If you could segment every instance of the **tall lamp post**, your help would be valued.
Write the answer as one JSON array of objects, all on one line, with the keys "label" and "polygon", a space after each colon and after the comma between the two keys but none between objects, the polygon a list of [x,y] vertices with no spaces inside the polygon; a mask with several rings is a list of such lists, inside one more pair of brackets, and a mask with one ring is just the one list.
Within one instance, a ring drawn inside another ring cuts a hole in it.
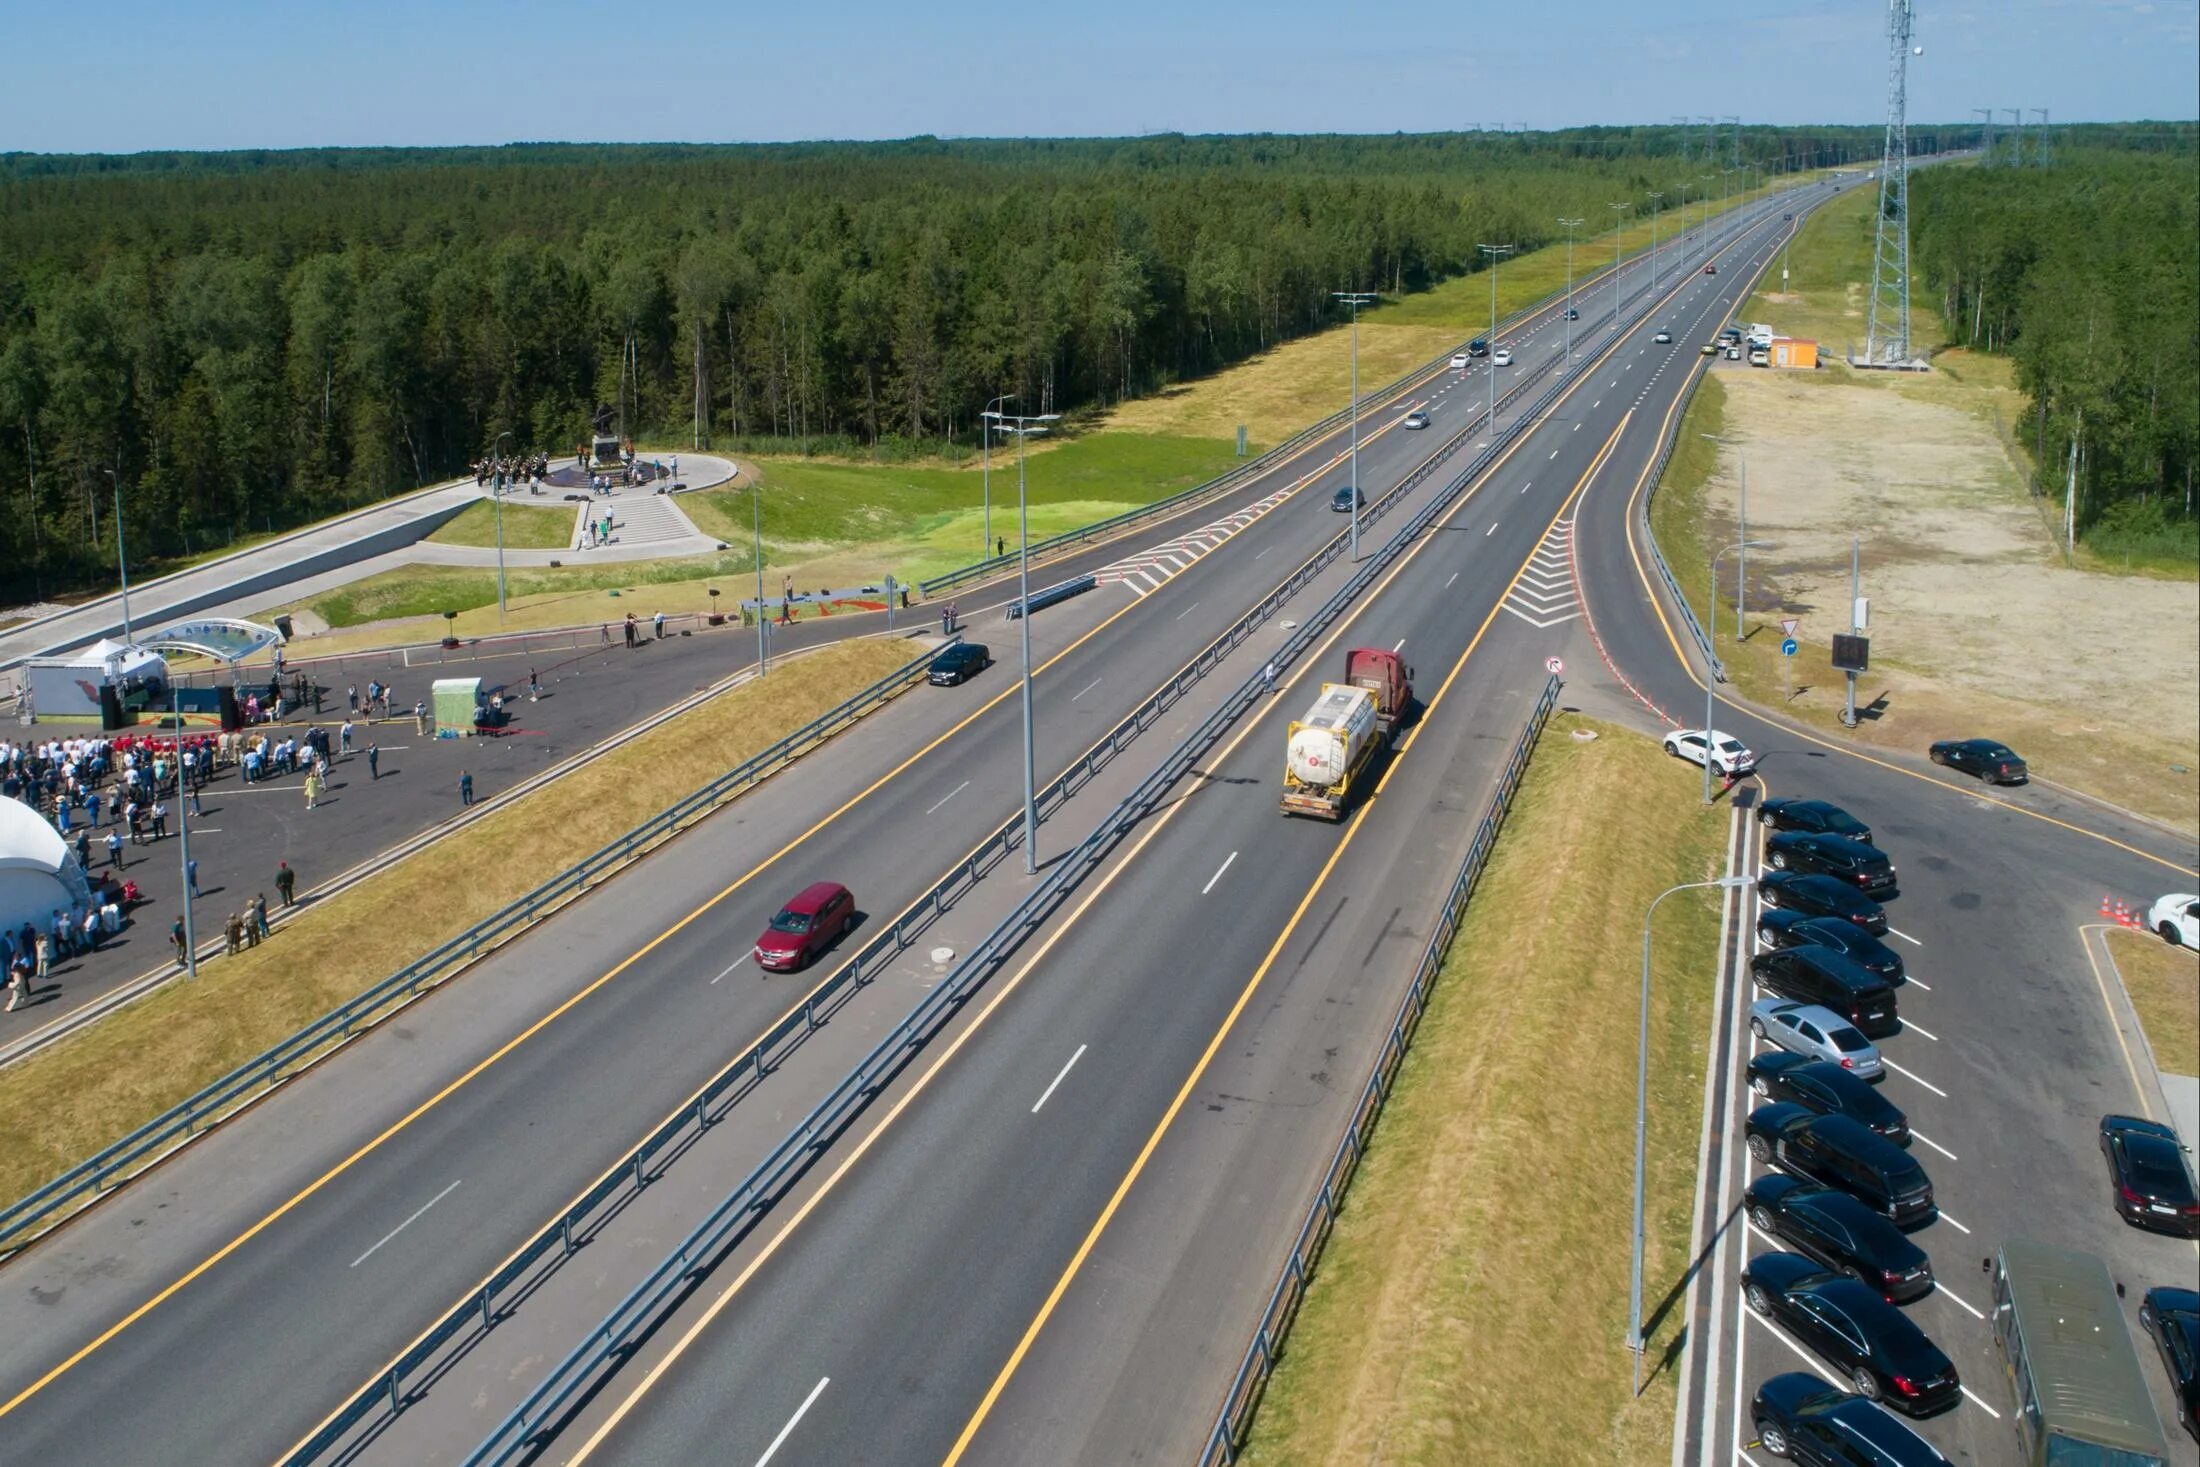
[{"label": "tall lamp post", "polygon": [[[1705,680],[1706,699],[1704,729],[1705,743],[1702,800],[1707,805],[1712,802],[1711,780],[1714,691],[1718,678],[1716,657],[1714,651],[1706,667]],[[1728,554],[1742,552],[1747,548],[1770,548],[1771,541],[1743,541],[1728,545],[1713,554],[1710,564],[1710,586],[1707,596],[1706,641],[1714,647],[1717,600],[1716,587],[1719,560]]]},{"label": "tall lamp post", "polygon": [[1608,206],[1615,214],[1614,244],[1615,250],[1615,263],[1612,278],[1613,315],[1612,330],[1616,336],[1620,323],[1620,305],[1619,282],[1621,266],[1621,250],[1625,212],[1631,208],[1630,203],[1613,203]]},{"label": "tall lamp post", "polygon": [[119,480],[116,470],[110,468],[105,471],[113,484],[114,514],[122,612],[124,624],[124,643],[127,647],[133,639],[128,594],[127,571]]},{"label": "tall lamp post", "polygon": [[1357,484],[1357,432],[1360,415],[1357,382],[1357,311],[1361,306],[1373,304],[1379,297],[1374,293],[1332,291],[1332,298],[1343,303],[1349,308],[1351,319],[1351,439],[1349,476],[1350,498],[1349,552],[1355,562],[1359,557],[1359,518],[1360,496]]},{"label": "tall lamp post", "polygon": [[1571,321],[1575,313],[1573,253],[1574,232],[1584,221],[1578,218],[1561,218],[1556,221],[1567,229],[1567,269],[1568,273],[1567,308],[1564,316],[1565,352],[1565,363],[1570,366],[1571,355],[1570,336]]},{"label": "tall lamp post", "polygon": [[498,571],[498,602],[500,619],[505,615],[507,606],[503,524],[504,480],[501,444],[514,434],[508,430],[499,434],[492,447],[492,486],[496,523],[496,540]]},{"label": "tall lamp post", "polygon": [[189,815],[190,795],[182,762],[183,727],[180,709],[180,688],[171,676],[170,682],[174,760],[178,787],[176,799],[180,848],[179,855],[182,876],[185,965],[188,977],[195,980],[197,973],[193,903],[196,895],[191,882],[192,864],[189,843]]},{"label": "tall lamp post", "polygon": [[1700,243],[1701,251],[1707,257],[1711,250],[1711,233],[1709,227],[1709,193],[1715,175],[1707,173],[1698,178],[1703,187],[1700,193],[1703,239]]},{"label": "tall lamp post", "polygon": [[1007,402],[1015,400],[1016,395],[1012,393],[997,396],[989,401],[981,416],[983,500],[983,539],[981,560],[990,558],[994,544],[990,513],[990,441],[994,430],[993,421],[996,409]]},{"label": "tall lamp post", "polygon": [[1653,207],[1653,217],[1650,252],[1650,290],[1655,293],[1657,282],[1656,270],[1658,237],[1657,232],[1658,207],[1664,196],[1663,191],[1653,191],[1649,194]]},{"label": "tall lamp post", "polygon": [[1477,248],[1488,257],[1491,289],[1490,297],[1489,364],[1487,369],[1489,377],[1489,403],[1487,419],[1487,429],[1494,444],[1497,428],[1495,396],[1498,345],[1497,334],[1497,271],[1499,261],[1517,247],[1511,244],[1478,244]]},{"label": "tall lamp post", "polygon": [[758,646],[758,676],[763,676],[768,670],[767,629],[767,613],[765,601],[764,560],[761,545],[761,474],[752,483],[752,556],[756,573],[757,591],[756,595]]},{"label": "tall lamp post", "polygon": [[1025,439],[1049,431],[1047,426],[1059,420],[1059,414],[1013,415],[994,412],[987,414],[1001,432],[1015,434],[1018,446],[1019,556],[1019,615],[1022,661],[1022,750],[1023,756],[1026,875],[1036,874],[1036,829],[1032,673],[1030,622],[1028,507],[1025,472]]},{"label": "tall lamp post", "polygon": [[1642,1330],[1642,1293],[1645,1226],[1644,1219],[1645,1155],[1647,1097],[1647,1058],[1650,997],[1651,923],[1658,905],[1668,897],[1682,891],[1716,888],[1725,891],[1749,886],[1752,878],[1744,876],[1726,876],[1714,880],[1681,884],[1668,889],[1652,900],[1644,918],[1637,1062],[1638,1076],[1634,1160],[1630,1298],[1628,1347],[1634,1356],[1634,1392],[1638,1397],[1642,1388],[1642,1370],[1645,1347]]}]

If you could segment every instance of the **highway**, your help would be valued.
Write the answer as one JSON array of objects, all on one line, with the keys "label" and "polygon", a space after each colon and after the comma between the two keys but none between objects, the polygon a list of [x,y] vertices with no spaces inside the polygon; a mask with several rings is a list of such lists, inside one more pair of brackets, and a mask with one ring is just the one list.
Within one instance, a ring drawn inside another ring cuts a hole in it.
[{"label": "highway", "polygon": [[[786,1009],[806,980],[762,982],[743,959],[748,942],[788,892],[821,875],[848,882],[871,922],[895,912],[1015,807],[1017,712],[1007,660],[1013,640],[997,621],[976,630],[1005,662],[963,690],[920,690],[481,965],[479,969],[13,1261],[0,1347],[0,1455],[9,1460],[237,1460],[272,1459]],[[1191,567],[1142,594],[1118,584],[1034,619],[1042,774],[1058,768],[1342,526],[1325,504],[1338,467],[1333,439],[1189,521],[1221,521],[1297,482],[1305,488],[1243,523]],[[770,1079],[736,1116],[773,1131],[804,1090],[937,975],[918,950]],[[1420,434],[1393,428],[1402,404],[1376,400],[1363,427],[1361,481],[1373,493],[1402,478],[1471,415],[1472,393],[1432,403],[1436,428]],[[1173,722],[1157,727],[1115,777],[1126,782],[1174,742]],[[1011,903],[1021,881],[1004,873],[972,911]],[[662,1233],[616,1244],[637,1261],[661,1247]],[[1597,442],[1586,432],[1565,441],[1570,464]],[[1596,303],[1585,295],[1577,336],[1596,327]],[[1489,564],[1524,530],[1515,513]],[[533,1340],[534,1319],[522,1313],[514,1339]],[[1183,523],[1153,530],[1149,544],[1183,533]]]},{"label": "highway", "polygon": [[[823,1161],[816,1182],[747,1239],[557,1440],[556,1460],[833,1462],[1182,1460],[1196,1454],[1318,1172],[1325,1163],[1503,756],[1543,678],[1544,657],[1570,647],[1575,625],[1537,626],[1518,596],[1521,571],[1542,546],[1565,543],[1583,494],[1634,481],[1687,374],[1673,365],[1719,322],[1747,270],[1668,280],[1680,341],[1656,347],[1646,322],[1463,499],[1274,699],[1252,714],[975,1006],[964,1027]],[[1426,711],[1388,767],[1378,794],[1341,829],[1283,818],[1275,808],[1283,724],[1350,645],[1400,646],[1417,666]],[[1777,231],[1760,226],[1731,259],[1764,259]]]}]

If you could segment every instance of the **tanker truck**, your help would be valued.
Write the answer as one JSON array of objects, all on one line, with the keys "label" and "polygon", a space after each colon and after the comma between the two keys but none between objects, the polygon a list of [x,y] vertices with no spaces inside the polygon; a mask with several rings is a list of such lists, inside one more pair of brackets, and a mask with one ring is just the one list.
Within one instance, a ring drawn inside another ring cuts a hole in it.
[{"label": "tanker truck", "polygon": [[1288,724],[1286,765],[1280,807],[1284,813],[1313,815],[1339,821],[1370,778],[1375,755],[1405,714],[1412,698],[1408,670],[1394,652],[1357,648],[1347,654],[1347,683],[1327,683],[1303,717]]}]

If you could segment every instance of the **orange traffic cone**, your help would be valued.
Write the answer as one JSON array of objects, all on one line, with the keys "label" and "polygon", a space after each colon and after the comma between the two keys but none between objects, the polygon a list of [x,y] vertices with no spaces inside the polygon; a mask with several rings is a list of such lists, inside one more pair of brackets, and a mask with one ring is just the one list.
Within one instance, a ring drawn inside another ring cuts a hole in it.
[{"label": "orange traffic cone", "polygon": [[2104,893],[2100,905],[2099,917],[2105,921],[2113,920],[2112,899],[2109,895]]}]

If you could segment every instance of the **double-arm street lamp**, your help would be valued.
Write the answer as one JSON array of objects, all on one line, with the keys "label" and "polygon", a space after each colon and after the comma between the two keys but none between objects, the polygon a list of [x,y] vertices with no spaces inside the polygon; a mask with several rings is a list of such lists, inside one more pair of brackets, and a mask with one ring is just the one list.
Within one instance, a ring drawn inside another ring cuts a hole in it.
[{"label": "double-arm street lamp", "polygon": [[109,468],[105,470],[113,485],[115,531],[117,539],[118,572],[120,577],[121,608],[124,625],[124,645],[129,646],[132,640],[122,510],[118,476],[115,469]]},{"label": "double-arm street lamp", "polygon": [[981,415],[983,504],[983,538],[981,560],[991,558],[995,543],[991,527],[990,508],[990,442],[994,430],[992,420],[996,409],[1005,403],[1016,399],[1016,394],[1010,393],[997,396],[989,401]]},{"label": "double-arm street lamp", "polygon": [[1019,614],[1022,660],[1022,746],[1024,785],[1025,863],[1027,876],[1036,873],[1036,822],[1030,616],[1028,506],[1025,471],[1025,439],[1048,431],[1048,425],[1058,421],[1060,414],[1022,416],[990,411],[984,415],[1002,433],[1015,435],[1018,445],[1019,560]]},{"label": "double-arm street lamp", "polygon": [[505,614],[507,607],[507,587],[504,548],[503,516],[505,484],[501,448],[503,442],[514,435],[508,430],[499,434],[492,447],[492,489],[495,508],[498,575],[498,603],[500,620]]},{"label": "double-arm street lamp", "polygon": [[1649,194],[1653,207],[1653,217],[1650,252],[1650,289],[1654,295],[1656,289],[1657,279],[1656,269],[1658,236],[1657,231],[1658,207],[1664,196],[1663,191],[1653,191]]},{"label": "double-arm street lamp", "polygon": [[1614,244],[1615,248],[1615,264],[1613,274],[1613,314],[1612,331],[1616,336],[1620,323],[1620,301],[1619,284],[1623,227],[1625,212],[1632,207],[1630,203],[1613,203],[1608,206],[1615,214]]},{"label": "double-arm street lamp", "polygon": [[[1715,650],[1705,669],[1706,702],[1704,727],[1703,802],[1707,805],[1712,801],[1711,772],[1715,751],[1713,735],[1714,691],[1718,680]],[[1710,564],[1710,586],[1707,596],[1706,641],[1715,648],[1716,590],[1719,560],[1730,553],[1745,553],[1747,548],[1770,548],[1772,541],[1739,541],[1713,553]]]},{"label": "double-arm street lamp", "polygon": [[1349,307],[1351,319],[1351,437],[1349,479],[1350,499],[1349,552],[1355,562],[1359,557],[1359,521],[1360,495],[1357,478],[1357,432],[1360,415],[1357,380],[1357,311],[1361,306],[1374,304],[1379,297],[1375,293],[1334,291],[1331,297]]},{"label": "double-arm street lamp", "polygon": [[1495,405],[1497,356],[1499,349],[1497,327],[1497,273],[1499,261],[1517,248],[1512,244],[1478,244],[1477,248],[1489,258],[1491,311],[1488,341],[1489,406],[1486,425],[1491,441],[1495,442],[1497,427],[1496,409]]},{"label": "double-arm street lamp", "polygon": [[1570,367],[1571,353],[1570,337],[1571,323],[1575,313],[1573,252],[1574,230],[1582,224],[1584,220],[1577,218],[1561,218],[1556,221],[1567,229],[1567,269],[1568,273],[1567,308],[1564,315],[1565,363]]}]

